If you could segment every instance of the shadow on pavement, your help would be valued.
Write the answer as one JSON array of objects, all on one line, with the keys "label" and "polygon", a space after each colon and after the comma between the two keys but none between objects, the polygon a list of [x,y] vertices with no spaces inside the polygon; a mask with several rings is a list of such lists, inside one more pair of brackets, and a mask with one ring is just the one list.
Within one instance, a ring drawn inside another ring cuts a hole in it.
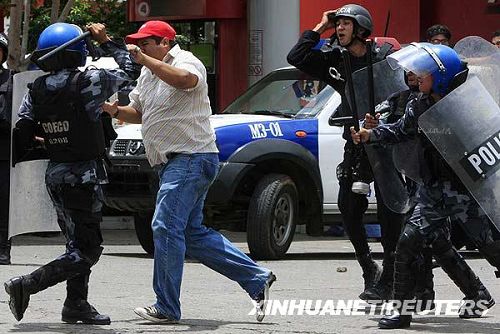
[{"label": "shadow on pavement", "polygon": [[[430,332],[441,333],[474,333],[493,334],[499,333],[500,327],[500,323],[494,323],[484,322],[479,319],[461,319],[457,317],[445,317],[441,316],[437,317],[429,316],[418,316],[413,318],[410,328],[405,329],[405,331],[410,331],[432,333]],[[376,323],[380,320],[380,316],[379,318],[369,318]],[[364,325],[364,329],[373,328]],[[487,316],[483,318],[489,318]]]},{"label": "shadow on pavement", "polygon": [[[276,323],[262,322],[264,323],[248,322],[235,322],[218,320],[202,319],[181,319],[180,323],[174,324],[165,324],[150,322],[141,319],[133,319],[122,321],[125,322],[134,323],[134,327],[138,325],[140,326],[144,325],[149,327],[153,326],[157,326],[162,327],[157,330],[161,332],[165,331],[167,327],[171,331],[188,332],[192,332],[210,330],[216,330],[223,326],[230,325],[242,325],[244,329],[248,329],[249,326],[257,326],[276,325]],[[147,328],[147,332],[151,332],[151,328]],[[230,328],[236,330],[239,328],[232,327]]]},{"label": "shadow on pavement", "polygon": [[14,325],[8,332],[15,333],[50,333],[73,334],[85,334],[89,333],[96,334],[116,334],[121,333],[121,331],[117,331],[108,327],[104,326],[89,325],[79,324],[49,323],[30,323],[25,322]]}]

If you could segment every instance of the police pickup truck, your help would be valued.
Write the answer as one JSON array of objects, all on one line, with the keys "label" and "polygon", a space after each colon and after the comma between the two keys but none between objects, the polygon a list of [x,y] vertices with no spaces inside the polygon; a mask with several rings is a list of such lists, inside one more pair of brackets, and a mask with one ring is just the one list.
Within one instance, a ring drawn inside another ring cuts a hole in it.
[{"label": "police pickup truck", "polygon": [[[336,166],[341,162],[343,153],[342,124],[329,125],[329,119],[342,102],[338,92],[292,67],[273,71],[251,87],[220,114],[211,116],[211,122],[216,134],[220,163],[220,171],[208,194],[205,205],[205,225],[220,229],[246,231],[249,249],[253,257],[261,259],[275,259],[283,257],[289,248],[297,225],[305,225],[308,234],[320,235],[328,215],[338,215]],[[154,250],[150,225],[158,183],[158,176],[148,163],[146,158],[139,125],[126,125],[117,129],[118,136],[109,149],[109,184],[104,187],[106,204],[115,209],[134,212],[137,236],[144,249],[151,254]],[[369,196],[369,212],[374,212],[375,197],[372,192]]]}]

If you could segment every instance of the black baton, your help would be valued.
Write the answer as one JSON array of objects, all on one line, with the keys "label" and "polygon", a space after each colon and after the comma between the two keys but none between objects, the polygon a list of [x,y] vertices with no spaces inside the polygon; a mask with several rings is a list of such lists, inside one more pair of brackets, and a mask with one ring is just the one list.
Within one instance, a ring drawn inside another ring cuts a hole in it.
[{"label": "black baton", "polygon": [[344,48],[340,51],[344,62],[345,69],[345,73],[347,85],[351,106],[352,116],[354,123],[354,127],[357,133],[359,130],[359,120],[357,110],[357,106],[356,102],[352,76],[352,68],[348,50]]},{"label": "black baton", "polygon": [[367,49],[368,61],[367,71],[368,77],[369,105],[369,112],[373,117],[375,114],[375,106],[374,85],[373,69],[372,48],[372,41],[368,39],[366,45]]},{"label": "black baton", "polygon": [[91,35],[92,34],[88,31],[70,40],[51,51],[44,55],[38,59],[36,61],[41,62],[52,56],[57,53],[66,48],[72,45],[77,43],[82,40]]}]

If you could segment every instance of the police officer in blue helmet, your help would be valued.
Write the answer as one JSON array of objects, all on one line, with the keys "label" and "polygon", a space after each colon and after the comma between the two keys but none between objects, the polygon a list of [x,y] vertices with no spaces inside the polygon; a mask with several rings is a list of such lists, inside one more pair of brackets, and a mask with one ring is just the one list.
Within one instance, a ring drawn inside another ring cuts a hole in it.
[{"label": "police officer in blue helmet", "polygon": [[92,266],[97,263],[102,252],[102,237],[100,229],[103,196],[100,184],[106,181],[106,174],[102,160],[105,148],[103,129],[101,122],[102,104],[114,93],[133,82],[140,73],[140,68],[131,58],[124,44],[109,39],[104,24],[91,24],[87,28],[93,38],[107,54],[112,56],[120,67],[112,70],[99,69],[77,70],[86,63],[87,49],[84,41],[79,41],[44,61],[38,60],[41,56],[84,33],[76,24],[56,23],[47,27],[41,34],[33,57],[38,66],[49,73],[38,78],[32,83],[22,101],[18,114],[19,118],[14,131],[14,143],[17,160],[22,160],[23,155],[34,145],[35,139],[41,137],[50,160],[45,175],[46,187],[57,213],[58,223],[66,239],[66,251],[59,257],[29,274],[12,278],[5,283],[5,288],[10,297],[9,306],[15,318],[20,322],[30,301],[30,296],[66,280],[67,293],[62,312],[62,322],[110,325],[110,316],[100,314],[88,301],[88,284]]},{"label": "police officer in blue helmet", "polygon": [[418,140],[418,166],[406,166],[408,170],[413,168],[420,171],[423,184],[418,187],[416,208],[404,228],[397,245],[395,266],[394,297],[396,304],[396,314],[382,318],[379,322],[379,328],[388,329],[409,327],[412,319],[412,313],[418,306],[412,305],[413,289],[415,284],[413,270],[419,266],[423,246],[428,245],[433,248],[433,253],[443,269],[465,295],[464,299],[468,301],[459,311],[460,318],[479,318],[485,310],[493,306],[495,302],[486,288],[465,261],[453,247],[450,240],[449,219],[453,217],[466,220],[474,201],[463,184],[440,154],[419,128],[418,119],[432,106],[439,101],[447,94],[464,82],[467,76],[467,68],[453,49],[443,45],[434,45],[427,43],[415,43],[388,57],[389,62],[395,66],[399,66],[418,75],[420,94],[407,105],[404,116],[396,123],[381,125],[370,130],[362,129],[358,132],[351,128],[353,142],[386,143],[397,143],[415,138]]},{"label": "police officer in blue helmet", "polygon": [[11,244],[8,235],[9,205],[10,181],[10,167],[11,123],[12,87],[12,76],[11,71],[2,66],[7,59],[8,53],[8,41],[7,37],[4,33],[0,33],[0,125],[0,265],[8,265],[12,262],[10,256]]}]

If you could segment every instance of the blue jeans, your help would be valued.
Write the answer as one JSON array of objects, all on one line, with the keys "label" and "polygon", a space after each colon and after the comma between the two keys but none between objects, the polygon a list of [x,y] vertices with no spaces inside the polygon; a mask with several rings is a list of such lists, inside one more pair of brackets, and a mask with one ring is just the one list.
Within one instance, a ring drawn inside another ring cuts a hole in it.
[{"label": "blue jeans", "polygon": [[266,281],[270,275],[270,271],[259,266],[218,232],[203,226],[203,206],[209,187],[214,180],[218,170],[218,156],[214,153],[199,153],[195,154],[178,154],[159,170],[160,186],[157,196],[155,212],[152,222],[152,226],[155,249],[154,260],[154,272],[153,285],[157,300],[155,305],[162,314],[173,317],[178,320],[181,316],[180,303],[179,297],[183,271],[184,259],[186,255],[197,260],[212,269],[236,282],[254,299],[263,289]]}]

